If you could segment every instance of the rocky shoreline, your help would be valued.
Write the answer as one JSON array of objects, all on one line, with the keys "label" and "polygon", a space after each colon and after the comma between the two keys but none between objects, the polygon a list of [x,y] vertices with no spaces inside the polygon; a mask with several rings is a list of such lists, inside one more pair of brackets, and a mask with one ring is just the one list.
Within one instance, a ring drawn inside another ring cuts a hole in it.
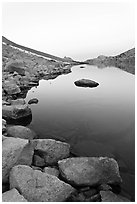
[{"label": "rocky shoreline", "polygon": [[24,126],[31,122],[32,118],[31,103],[39,103],[36,98],[26,103],[24,99],[29,89],[30,89],[34,86],[38,86],[40,79],[53,79],[62,74],[66,74],[70,73],[72,64],[51,59],[50,60],[18,49],[4,42],[2,49],[3,54],[2,77],[2,143],[2,196],[3,202],[60,202],[64,201],[69,202],[131,202],[128,199],[120,195],[120,187],[122,180],[120,176],[118,163],[115,159],[108,157],[78,157],[74,154],[71,151],[70,145],[64,142],[53,140],[55,139],[38,139],[38,135],[32,130]]},{"label": "rocky shoreline", "polygon": [[16,126],[6,127],[6,121],[3,119],[3,130],[6,136],[2,136],[2,164],[3,202],[64,202],[62,201],[76,202],[131,202],[128,199],[119,195],[119,191],[122,180],[120,176],[118,164],[113,158],[103,157],[75,157],[70,151],[70,145],[64,142],[57,141],[52,139],[34,139],[38,137],[35,132],[24,126]]}]

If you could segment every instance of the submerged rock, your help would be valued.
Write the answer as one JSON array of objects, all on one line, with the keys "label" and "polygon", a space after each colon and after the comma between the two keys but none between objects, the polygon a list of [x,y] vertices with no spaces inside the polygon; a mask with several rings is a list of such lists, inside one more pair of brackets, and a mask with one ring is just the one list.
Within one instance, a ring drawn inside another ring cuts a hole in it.
[{"label": "submerged rock", "polygon": [[110,191],[100,191],[102,202],[131,202],[131,201],[124,197],[120,195],[117,195]]},{"label": "submerged rock", "polygon": [[33,140],[31,139],[37,138],[37,137],[36,133],[32,130],[30,128],[18,125],[14,125],[16,126],[11,126],[7,128],[7,134],[10,138],[11,137],[19,138]]},{"label": "submerged rock", "polygon": [[120,184],[122,180],[121,179],[119,172],[118,164],[117,163],[114,159],[105,157],[80,157],[78,158],[70,158],[64,159],[58,162],[60,172],[63,178],[68,182],[73,184],[77,186],[96,186],[100,185],[104,183],[113,184]]},{"label": "submerged rock", "polygon": [[30,202],[62,202],[66,200],[75,190],[73,187],[60,180],[56,177],[42,172],[38,170],[34,170],[28,166],[23,165],[19,165],[14,167],[13,167],[10,173],[10,188],[14,188],[18,189],[21,194]]},{"label": "submerged rock", "polygon": [[10,190],[5,192],[5,193],[2,194],[2,202],[27,202],[27,200],[17,191],[18,190],[14,188]]},{"label": "submerged rock", "polygon": [[39,151],[39,155],[45,160],[45,164],[50,165],[56,164],[59,160],[69,157],[70,149],[70,145],[64,142],[57,141],[52,139],[36,139],[38,140],[33,140],[33,143],[35,143],[35,151],[36,149],[38,153]]},{"label": "submerged rock", "polygon": [[4,140],[3,139],[2,146],[2,182],[4,183],[8,182],[9,173],[12,167],[17,164],[22,164],[31,165],[32,161],[32,157],[34,152],[34,148],[30,146],[30,145],[27,140],[22,139],[18,138],[12,138],[10,137]]},{"label": "submerged rock", "polygon": [[93,87],[97,87],[99,84],[97,82],[87,79],[83,79],[76,81],[73,83],[77,86],[84,87],[88,87],[92,88]]},{"label": "submerged rock", "polygon": [[24,104],[25,105],[17,105],[5,106],[7,105],[2,106],[2,117],[5,119],[10,120],[12,119],[17,120],[21,118],[22,118],[26,117],[24,118],[31,116],[32,114],[30,107],[28,105]]},{"label": "submerged rock", "polygon": [[29,104],[37,104],[38,103],[38,99],[36,98],[32,98],[34,99],[30,99],[28,103]]}]

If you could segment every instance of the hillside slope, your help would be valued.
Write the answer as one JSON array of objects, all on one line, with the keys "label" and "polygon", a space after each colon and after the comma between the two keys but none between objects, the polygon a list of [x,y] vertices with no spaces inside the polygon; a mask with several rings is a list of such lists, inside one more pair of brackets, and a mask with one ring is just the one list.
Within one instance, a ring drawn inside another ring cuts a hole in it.
[{"label": "hillside slope", "polygon": [[135,48],[131,49],[127,51],[116,56],[109,56],[111,57],[104,56],[102,55],[97,57],[97,58],[87,60],[84,62],[91,65],[95,65],[99,67],[114,66],[119,68],[130,73],[135,74]]}]

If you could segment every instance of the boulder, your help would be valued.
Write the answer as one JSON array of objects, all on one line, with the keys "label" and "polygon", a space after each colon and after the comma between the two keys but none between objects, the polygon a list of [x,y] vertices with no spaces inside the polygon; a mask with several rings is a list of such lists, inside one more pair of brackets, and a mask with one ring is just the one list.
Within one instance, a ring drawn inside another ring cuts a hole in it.
[{"label": "boulder", "polygon": [[84,87],[88,87],[92,88],[93,87],[97,87],[99,84],[97,82],[87,79],[83,79],[76,81],[73,83],[77,86]]},{"label": "boulder", "polygon": [[36,98],[32,98],[34,99],[30,99],[28,102],[28,104],[37,104],[38,103],[38,99]]},{"label": "boulder", "polygon": [[44,158],[43,158],[38,155],[34,155],[33,158],[33,165],[35,165],[37,167],[44,167],[45,166],[45,162]]},{"label": "boulder", "polygon": [[17,120],[23,118],[29,117],[33,115],[32,114],[30,107],[28,105],[24,104],[25,105],[17,105],[5,106],[7,105],[2,106],[2,117],[5,119],[10,120],[12,119]]},{"label": "boulder", "polygon": [[33,142],[35,145],[35,150],[37,150],[37,151],[42,158],[44,158],[46,166],[47,165],[51,165],[55,164],[60,160],[64,158],[65,158],[69,157],[70,149],[70,145],[66,143],[58,141],[51,139],[35,139],[37,140],[33,140]]},{"label": "boulder", "polygon": [[23,165],[19,165],[13,167],[10,173],[10,188],[16,188],[28,201],[29,202],[62,202],[66,200],[75,189],[71,186],[60,180],[56,177],[42,172],[38,170],[34,170],[28,166]]},{"label": "boulder", "polygon": [[27,200],[14,188],[10,190],[5,192],[5,193],[2,194],[2,202],[27,202]]},{"label": "boulder", "polygon": [[22,98],[18,98],[20,99],[12,100],[10,101],[11,105],[22,105],[26,104],[25,100]]},{"label": "boulder", "polygon": [[36,133],[32,130],[30,128],[18,125],[13,125],[15,126],[9,126],[7,129],[7,136],[12,137],[26,139],[31,140],[35,138],[37,138],[37,137]]},{"label": "boulder", "polygon": [[13,61],[8,62],[5,68],[7,72],[8,71],[10,73],[12,73],[17,72],[18,74],[23,76],[24,74],[25,76],[25,70],[24,63],[23,62],[18,60],[13,60],[15,61],[11,60]]},{"label": "boulder", "polygon": [[5,81],[3,87],[4,91],[9,95],[19,94],[21,91],[18,85],[15,83],[9,81]]},{"label": "boulder", "polygon": [[59,176],[59,170],[53,167],[45,167],[43,170],[43,172],[57,177]]},{"label": "boulder", "polygon": [[14,138],[10,137],[8,138],[3,140],[2,145],[2,182],[4,183],[8,182],[9,173],[12,167],[18,164],[22,164],[31,165],[32,161],[32,158],[34,153],[34,149],[33,145],[26,140],[18,138]]},{"label": "boulder", "polygon": [[100,191],[102,202],[131,202],[131,201],[124,197],[120,195],[117,195],[110,191]]},{"label": "boulder", "polygon": [[120,176],[119,171],[118,165],[116,161],[114,159],[105,157],[78,157],[76,158],[68,158],[58,162],[60,172],[62,176],[67,182],[77,186],[96,186],[100,185],[104,183],[109,184],[120,184],[122,180]]},{"label": "boulder", "polygon": [[2,101],[2,105],[11,105],[11,103],[7,101],[3,100]]}]

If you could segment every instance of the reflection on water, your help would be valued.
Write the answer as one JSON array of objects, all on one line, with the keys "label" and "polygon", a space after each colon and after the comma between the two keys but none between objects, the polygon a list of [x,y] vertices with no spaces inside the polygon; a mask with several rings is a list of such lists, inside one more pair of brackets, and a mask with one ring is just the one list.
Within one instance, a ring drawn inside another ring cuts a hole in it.
[{"label": "reflection on water", "polygon": [[[135,98],[134,81],[135,79],[133,75],[123,71],[117,68],[111,67],[100,69],[94,66],[84,66],[87,68],[82,69],[78,66],[72,67],[72,73],[66,75],[62,75],[53,80],[41,80],[38,88],[34,88],[29,91],[26,100],[36,97],[40,100],[37,105],[31,105],[33,115],[32,122],[30,126],[38,133],[40,138],[54,138],[71,143],[72,150],[75,154],[84,156],[111,155],[116,158],[121,167],[121,171],[125,174],[130,174],[134,182],[134,147],[135,141],[134,134],[134,114],[135,110],[134,105]],[[83,78],[90,79],[99,83],[99,86],[95,88],[84,88],[75,86],[74,81],[78,80]],[[132,195],[134,194],[134,186],[132,181],[132,187],[124,184],[125,189]],[[124,182],[126,176],[124,174]]]}]

